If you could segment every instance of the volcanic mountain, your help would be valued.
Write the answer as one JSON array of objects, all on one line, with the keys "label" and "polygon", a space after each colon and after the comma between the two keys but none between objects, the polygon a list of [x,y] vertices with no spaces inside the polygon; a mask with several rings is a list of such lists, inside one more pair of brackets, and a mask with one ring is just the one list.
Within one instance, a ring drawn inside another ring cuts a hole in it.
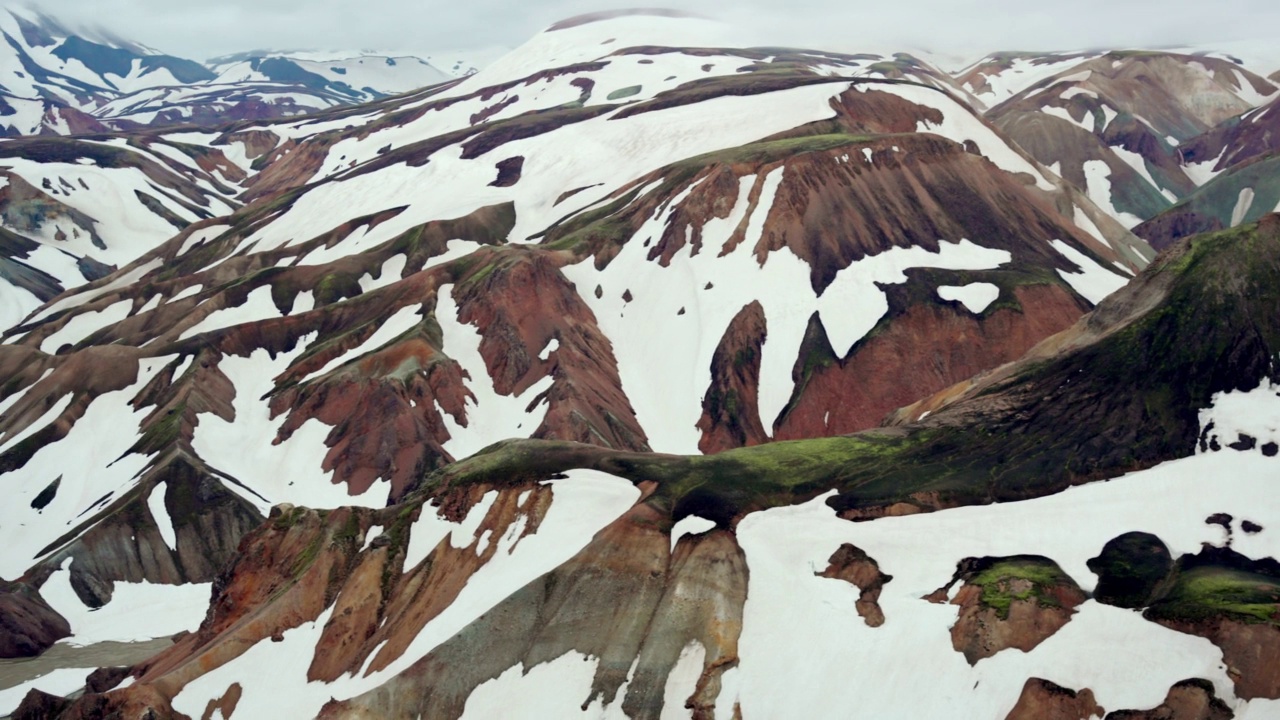
[{"label": "volcanic mountain", "polygon": [[[392,97],[297,118],[246,120],[207,131],[156,128],[0,143],[4,297],[14,299],[0,346],[1,607],[0,646],[11,654],[192,631],[152,658],[97,673],[83,697],[65,700],[93,668],[71,667],[0,695],[17,717],[799,717],[845,716],[850,682],[869,715],[946,717],[960,702],[975,718],[1151,709],[1187,702],[1265,714],[1279,700],[1275,496],[1265,485],[1280,438],[1265,420],[1275,408],[1280,217],[1173,243],[1158,258],[1108,194],[1013,140],[1002,113],[1030,96],[1022,89],[984,118],[970,101],[982,88],[917,59],[745,46],[711,20],[639,12],[587,17],[556,25],[474,75]],[[1119,98],[1137,72],[1161,75],[1175,92],[1192,60],[1106,57],[1093,93]],[[1215,69],[1213,92],[1227,104],[1274,86],[1233,69]],[[1187,114],[1186,140],[1226,118],[1170,108]]]}]

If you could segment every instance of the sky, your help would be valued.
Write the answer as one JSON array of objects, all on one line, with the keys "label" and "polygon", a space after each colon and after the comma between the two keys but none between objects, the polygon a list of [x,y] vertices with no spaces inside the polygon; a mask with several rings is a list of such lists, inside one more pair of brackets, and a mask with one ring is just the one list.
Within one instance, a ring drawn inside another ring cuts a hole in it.
[{"label": "sky", "polygon": [[[924,50],[959,58],[996,50],[1060,50],[1112,47],[1202,46],[1252,40],[1273,40],[1280,25],[1280,3],[1270,0],[1075,0],[1067,3],[1030,0],[687,0],[666,5],[742,25],[767,43],[843,51]],[[555,21],[586,12],[648,4],[631,0],[305,0],[39,0],[28,4],[73,26],[96,25],[171,54],[202,60],[224,54],[259,49],[371,49],[430,54],[514,47]]]}]

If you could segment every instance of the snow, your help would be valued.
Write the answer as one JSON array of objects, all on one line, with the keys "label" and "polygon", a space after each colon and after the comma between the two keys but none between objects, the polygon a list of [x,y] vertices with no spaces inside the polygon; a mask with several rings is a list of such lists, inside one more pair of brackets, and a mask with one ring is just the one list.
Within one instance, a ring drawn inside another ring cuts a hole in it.
[{"label": "snow", "polygon": [[520,663],[497,677],[482,684],[468,697],[461,720],[546,720],[550,718],[589,720],[629,720],[620,708],[626,691],[626,683],[620,688],[614,702],[602,708],[602,698],[597,698],[585,710],[581,704],[590,694],[599,659],[571,651],[554,660],[528,669]]},{"label": "snow", "polygon": [[295,296],[289,315],[291,316],[309,312],[315,308],[315,300],[313,291],[304,291]]},{"label": "snow", "polygon": [[547,344],[539,354],[539,359],[544,362],[548,361],[551,355],[559,349],[560,345],[559,340],[553,337],[549,340]]},{"label": "snow", "polygon": [[1141,218],[1131,214],[1118,211],[1113,205],[1110,179],[1111,169],[1104,160],[1089,160],[1084,163],[1083,168],[1086,178],[1086,193],[1095,204],[1119,221],[1127,229],[1131,229],[1142,222]]},{"label": "snow", "polygon": [[1102,133],[1119,114],[1117,111],[1108,105],[1104,104],[1100,108],[1103,114],[1103,118],[1095,123],[1094,132],[1098,134]]},{"label": "snow", "polygon": [[86,280],[80,271],[75,256],[51,245],[42,244],[23,260],[25,264],[40,270],[53,277],[66,289],[71,289],[86,283]]},{"label": "snow", "polygon": [[266,397],[275,387],[273,379],[284,372],[315,337],[311,335],[302,339],[293,350],[277,354],[273,359],[266,349],[257,349],[248,358],[227,356],[218,365],[237,391],[233,403],[236,418],[231,423],[211,413],[200,414],[192,442],[193,448],[209,465],[247,485],[251,493],[230,482],[228,488],[242,495],[265,515],[274,505],[285,503],[320,508],[347,506],[384,507],[390,488],[388,483],[378,483],[361,496],[349,496],[346,485],[334,485],[331,472],[320,467],[328,452],[325,441],[331,429],[314,418],[307,421],[286,441],[276,444],[275,438],[286,417],[272,418]]},{"label": "snow", "polygon": [[1096,239],[1109,245],[1109,242],[1095,224],[1083,210],[1078,205],[1073,205],[1073,221],[1075,225],[1089,234]]},{"label": "snow", "polygon": [[72,588],[68,566],[74,561],[68,558],[60,569],[54,572],[39,591],[46,602],[70,623],[73,636],[62,642],[79,648],[103,642],[136,642],[171,636],[183,631],[194,631],[204,619],[212,591],[212,583],[176,585],[116,582],[111,601],[96,610],[84,605]]},{"label": "snow", "polygon": [[1190,163],[1183,166],[1184,173],[1198,186],[1203,186],[1223,172],[1214,169],[1222,159],[1228,149],[1224,148],[1218,156],[1212,160],[1198,163]]},{"label": "snow", "polygon": [[42,340],[40,348],[44,353],[53,354],[64,344],[76,345],[96,332],[123,320],[128,317],[132,308],[132,300],[121,300],[103,309],[74,315],[59,329]]},{"label": "snow", "polygon": [[961,143],[972,141],[991,162],[1001,169],[1014,174],[1028,174],[1035,180],[1036,186],[1043,190],[1053,191],[1057,188],[1044,175],[1038,167],[1014,149],[980,118],[949,95],[942,92],[912,85],[894,85],[890,91],[915,103],[939,110],[943,116],[943,122],[936,126],[927,121],[920,121],[918,132],[931,132]]},{"label": "snow", "polygon": [[378,349],[394,340],[420,324],[422,320],[420,305],[412,304],[401,308],[380,324],[373,334],[358,346],[339,355],[331,360],[322,368],[309,374],[302,382],[307,382],[323,376],[344,365]]},{"label": "snow", "polygon": [[690,515],[675,523],[670,531],[671,549],[673,553],[680,538],[686,535],[695,536],[710,531],[716,527],[715,522],[695,515]]},{"label": "snow", "polygon": [[68,408],[74,398],[74,394],[68,393],[61,396],[59,400],[55,403],[39,418],[19,432],[10,435],[0,432],[0,436],[8,435],[0,447],[0,453],[4,453],[54,423]]},{"label": "snow", "polygon": [[[6,502],[0,505],[0,547],[7,549],[0,556],[0,577],[21,577],[45,546],[86,518],[86,514],[104,499],[117,498],[132,487],[148,458],[126,452],[137,440],[139,423],[153,408],[135,409],[128,404],[162,368],[177,357],[173,355],[143,360],[135,383],[130,387],[98,396],[62,440],[45,445],[22,467],[0,475],[6,489]],[[36,496],[59,477],[61,482],[56,495],[42,511],[30,507]],[[71,396],[66,395],[57,405],[65,407]]]},{"label": "snow", "polygon": [[1089,98],[1098,99],[1098,94],[1091,90],[1077,86],[1068,89],[1060,95],[1060,99],[1065,101],[1077,96],[1084,96]]},{"label": "snow", "polygon": [[1120,147],[1111,147],[1116,156],[1131,167],[1150,184],[1152,188],[1158,191],[1171,203],[1175,203],[1179,200],[1177,196],[1157,183],[1148,168],[1145,160],[1141,154]]},{"label": "snow", "polygon": [[695,692],[698,680],[703,670],[706,652],[702,644],[695,640],[690,642],[681,652],[676,664],[669,674],[664,690],[664,703],[659,720],[688,720],[692,715],[684,706],[686,700]]},{"label": "snow", "polygon": [[[1062,119],[1077,127],[1087,130],[1090,130],[1083,118],[1079,120],[1073,117],[1067,109],[1062,107],[1050,105],[1045,105],[1040,110],[1045,114]],[[1088,118],[1088,113],[1083,117]]]},{"label": "snow", "polygon": [[272,299],[272,287],[264,284],[250,292],[242,305],[222,308],[211,313],[195,324],[183,331],[178,339],[183,340],[197,335],[240,325],[281,317],[280,313]]},{"label": "snow", "polygon": [[499,395],[494,387],[479,349],[482,338],[477,328],[460,322],[457,303],[453,296],[454,286],[449,283],[438,290],[435,317],[442,330],[444,352],[464,369],[470,377],[467,387],[471,396],[466,399],[465,426],[449,413],[441,414],[450,437],[443,447],[458,460],[472,455],[497,441],[514,437],[529,436],[541,425],[548,406],[545,399],[530,407],[532,401],[551,387],[554,379],[548,374],[516,396]]},{"label": "snow", "polygon": [[0,294],[0,332],[16,326],[25,318],[42,305],[41,301],[28,290],[6,283]]},{"label": "snow", "polygon": [[[284,642],[260,642],[234,661],[217,668],[186,685],[174,699],[174,709],[197,718],[211,699],[220,698],[233,682],[241,682],[244,691],[236,713],[249,717],[314,717],[330,698],[347,699],[378,687],[399,674],[517,590],[572,558],[603,528],[633,506],[641,494],[630,482],[597,471],[571,470],[565,479],[544,482],[553,489],[553,501],[536,532],[523,538],[504,536],[489,563],[474,573],[454,602],[426,625],[402,655],[381,672],[344,677],[331,684],[307,683],[306,674],[322,631],[332,611],[327,609],[317,620],[284,633]],[[563,677],[557,664],[545,677]],[[578,701],[579,706],[588,693],[589,676]],[[508,711],[519,712],[522,701]],[[571,694],[561,686],[556,686],[563,695]]]},{"label": "snow", "polygon": [[394,283],[402,279],[402,275],[407,263],[407,256],[403,254],[397,254],[385,261],[380,270],[379,277],[375,280],[371,274],[365,274],[358,280],[363,292],[369,292]]},{"label": "snow", "polygon": [[384,534],[385,528],[380,525],[373,525],[366,531],[365,538],[360,551],[362,553],[367,550],[372,546],[373,541]]},{"label": "snow", "polygon": [[[1039,554],[1053,559],[1087,591],[1097,582],[1085,563],[1111,538],[1132,530],[1155,533],[1175,555],[1198,552],[1202,542],[1221,543],[1222,529],[1206,525],[1203,518],[1218,511],[1245,518],[1275,518],[1280,511],[1280,497],[1263,478],[1274,477],[1276,462],[1260,454],[1226,452],[1167,463],[1150,470],[1076,488],[1043,499],[855,523],[840,520],[821,498],[800,506],[773,509],[747,516],[736,530],[750,569],[736,693],[726,684],[716,708],[731,708],[734,698],[741,700],[745,717],[839,718],[847,715],[846,695],[856,695],[860,712],[870,717],[951,717],[959,706],[971,717],[1005,717],[1028,677],[1040,677],[1070,688],[1090,688],[1107,709],[1155,707],[1171,685],[1188,677],[1208,678],[1229,702],[1234,695],[1218,650],[1202,638],[1181,634],[1142,619],[1140,613],[1086,602],[1066,627],[1029,653],[1009,649],[972,667],[951,646],[949,628],[956,620],[955,606],[930,604],[920,598],[949,582],[958,560],[969,557]],[[868,628],[852,609],[859,591],[847,583],[813,576],[845,541],[865,550],[893,580],[885,585],[879,600],[887,621],[881,628]],[[1234,549],[1255,558],[1280,553],[1280,532],[1238,538]],[[820,692],[831,687],[847,688],[847,693]]]},{"label": "snow", "polygon": [[1200,411],[1199,418],[1202,429],[1213,424],[1212,436],[1218,437],[1222,446],[1236,441],[1239,435],[1246,434],[1255,438],[1260,445],[1270,442],[1280,444],[1280,402],[1276,402],[1280,394],[1280,387],[1266,380],[1260,387],[1250,391],[1240,391],[1215,394],[1209,407]]},{"label": "snow", "polygon": [[[517,221],[509,239],[522,242],[546,229],[551,223],[601,200],[617,188],[663,166],[707,152],[734,147],[834,115],[829,99],[848,88],[845,83],[828,83],[750,96],[728,96],[617,120],[612,113],[507,144],[482,159],[462,160],[460,144],[439,150],[421,167],[398,165],[314,187],[278,219],[241,241],[241,249],[255,242],[259,251],[305,242],[356,218],[408,205],[408,209],[373,230],[359,230],[323,256],[330,259],[379,244],[428,221],[461,217],[483,206],[514,201]],[[376,157],[377,149],[399,139],[402,144],[469,124],[466,103],[460,103],[444,111],[433,111],[414,123],[369,135],[358,147],[345,140],[330,150],[330,158],[348,157],[361,160]],[[516,154],[526,158],[520,183],[508,188],[490,187],[494,177],[493,162]],[[589,187],[558,205],[554,202],[566,188]],[[448,188],[444,192],[421,193],[423,187]],[[567,145],[575,148],[574,154],[562,152]]]},{"label": "snow", "polygon": [[[94,220],[93,225],[106,247],[101,249],[92,244],[87,228],[80,229],[78,239],[72,229],[80,228],[69,216],[52,214],[41,226],[41,240],[65,249],[78,256],[89,255],[107,264],[124,265],[173,236],[176,230],[169,222],[146,208],[138,198],[137,191],[150,195],[176,216],[191,222],[198,220],[189,210],[168,198],[164,189],[156,185],[142,170],[133,167],[111,168],[65,162],[38,162],[20,157],[7,157],[0,164],[38,189],[47,178],[55,189],[48,191],[57,201],[83,213]],[[57,242],[53,237],[60,226],[68,238]]]},{"label": "snow", "polygon": [[1237,201],[1233,209],[1231,220],[1231,227],[1235,227],[1243,223],[1250,209],[1255,198],[1255,190],[1251,187],[1247,187],[1241,189],[1238,195]]},{"label": "snow", "polygon": [[[695,428],[702,414],[701,401],[711,381],[709,362],[732,318],[747,304],[757,300],[764,309],[768,332],[762,352],[759,403],[761,421],[769,428],[790,398],[794,385],[792,370],[811,315],[819,312],[834,350],[842,356],[888,312],[887,298],[875,283],[903,283],[906,268],[992,269],[1010,260],[1007,252],[985,248],[968,240],[942,241],[937,255],[922,248],[895,248],[857,262],[839,273],[820,298],[809,292],[810,266],[787,249],[771,252],[762,266],[753,253],[785,168],[777,168],[758,181],[754,176],[741,177],[736,203],[725,219],[713,218],[702,227],[702,248],[696,256],[689,245],[675,254],[666,268],[647,259],[646,237],[656,239],[684,197],[677,197],[644,225],[602,272],[589,260],[562,268],[562,273],[580,289],[603,287],[601,299],[592,292],[580,293],[613,344],[623,387],[655,451],[697,455],[700,432]],[[745,219],[747,230],[743,241],[729,255],[719,256],[732,233]],[[755,182],[763,183],[757,208],[748,219],[748,197]],[[628,289],[633,298],[630,304],[622,299]]]},{"label": "snow", "polygon": [[998,286],[990,283],[973,283],[963,286],[939,286],[938,295],[945,300],[961,302],[971,313],[980,314],[999,297],[1000,291]]},{"label": "snow", "polygon": [[[710,20],[688,17],[673,18],[648,15],[634,15],[616,18],[538,34],[521,46],[444,93],[444,97],[461,96],[486,87],[521,79],[531,74],[531,69],[553,68],[597,60],[614,52],[620,46],[606,41],[616,38],[625,38],[625,46],[635,47],[650,45],[669,47],[746,47],[736,43],[738,33],[729,25]],[[616,89],[600,87],[606,93]]]},{"label": "snow", "polygon": [[167,510],[165,499],[167,484],[158,484],[148,496],[147,503],[152,516],[156,523],[160,534],[166,545],[172,550],[177,551],[177,540],[174,526]]},{"label": "snow", "polygon": [[1057,251],[1081,269],[1080,273],[1069,273],[1059,269],[1058,274],[1080,295],[1090,302],[1096,305],[1109,295],[1128,283],[1128,279],[1108,270],[1083,253],[1060,240],[1054,240],[1050,243]]},{"label": "snow", "polygon": [[61,668],[55,669],[39,677],[10,688],[0,689],[0,717],[7,717],[15,711],[29,692],[35,688],[52,695],[63,697],[71,694],[84,687],[88,676],[98,668],[85,666],[84,668]]},{"label": "snow", "polygon": [[[991,108],[1043,80],[1089,60],[1087,57],[1064,55],[1059,60],[1055,54],[1046,54],[1038,59],[1050,61],[1038,64],[1029,58],[1016,58],[1012,60],[1009,69],[984,76],[988,87],[976,94]],[[972,91],[975,86],[968,86]]]},{"label": "snow", "polygon": [[119,273],[108,282],[96,287],[66,295],[48,305],[30,320],[32,322],[38,322],[59,312],[84,305],[102,296],[132,284],[153,270],[159,268],[163,261],[156,259],[123,272]]}]

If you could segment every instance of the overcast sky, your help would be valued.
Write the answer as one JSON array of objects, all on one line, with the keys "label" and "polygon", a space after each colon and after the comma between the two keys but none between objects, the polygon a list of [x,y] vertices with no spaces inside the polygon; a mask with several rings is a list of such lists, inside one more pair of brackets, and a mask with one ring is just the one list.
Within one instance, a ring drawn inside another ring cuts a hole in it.
[{"label": "overcast sky", "polygon": [[[1276,39],[1280,34],[1280,2],[1265,0],[923,0],[694,0],[666,5],[749,26],[767,36],[768,42],[846,51],[896,47],[964,55],[999,49],[1041,50],[1131,46],[1202,45],[1244,40]],[[197,59],[253,49],[381,49],[429,54],[435,51],[516,45],[555,20],[594,10],[658,3],[617,0],[297,0],[38,0],[34,6],[71,24],[94,24],[169,53]]]}]

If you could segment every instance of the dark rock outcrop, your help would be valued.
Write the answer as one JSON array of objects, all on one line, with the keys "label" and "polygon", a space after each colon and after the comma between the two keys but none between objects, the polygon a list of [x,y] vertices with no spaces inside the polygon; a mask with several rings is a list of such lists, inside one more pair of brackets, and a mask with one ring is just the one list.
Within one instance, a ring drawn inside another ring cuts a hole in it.
[{"label": "dark rock outcrop", "polygon": [[882,573],[876,561],[858,547],[845,543],[830,557],[828,569],[815,574],[823,577],[845,581],[858,588],[862,592],[856,604],[857,611],[870,627],[879,627],[885,623],[885,616],[877,601],[884,585],[892,580],[892,576]]},{"label": "dark rock outcrop", "polygon": [[0,580],[0,658],[21,658],[39,655],[59,640],[72,635],[69,623],[47,604],[36,589],[25,583],[13,583]]},{"label": "dark rock outcrop", "polygon": [[1157,588],[1167,577],[1173,566],[1173,560],[1167,548],[1159,538],[1153,535],[1135,532],[1119,536],[1106,544],[1099,556],[1088,560],[1088,568],[1100,577],[1093,596],[1100,603],[1126,608],[1144,608],[1156,597]]}]

